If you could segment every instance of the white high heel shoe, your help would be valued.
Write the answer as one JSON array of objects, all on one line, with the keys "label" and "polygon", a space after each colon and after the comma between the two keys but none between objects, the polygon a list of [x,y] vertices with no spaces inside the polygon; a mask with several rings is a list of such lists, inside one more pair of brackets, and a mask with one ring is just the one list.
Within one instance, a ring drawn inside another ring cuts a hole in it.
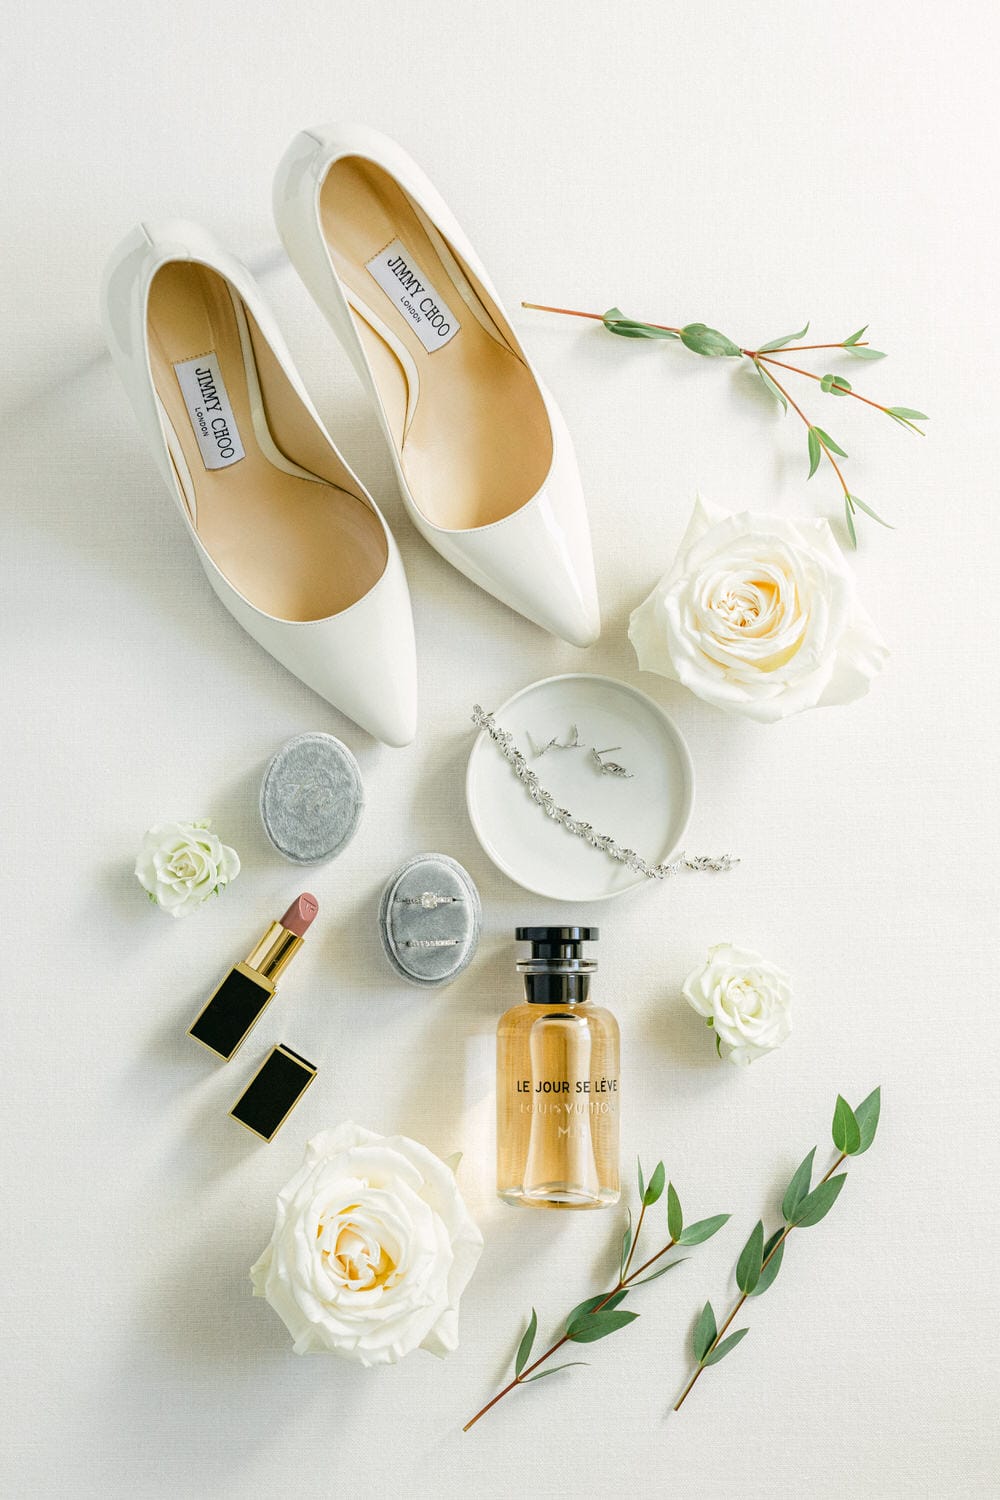
[{"label": "white high heel shoe", "polygon": [[404,504],[425,539],[475,583],[545,629],[582,648],[598,638],[600,621],[588,522],[572,445],[560,412],[532,369],[481,263],[451,212],[421,170],[394,142],[365,126],[337,125],[301,133],[293,140],[278,169],[274,190],[275,220],[289,256],[338,335],[372,395],[391,450]]},{"label": "white high heel shoe", "polygon": [[292,363],[274,319],[247,269],[197,224],[176,222],[140,225],[118,246],[106,268],[101,297],[102,322],[113,359],[159,468],[178,505],[209,581],[221,601],[248,633],[286,668],[375,737],[391,745],[406,745],[416,729],[416,671],[413,627],[408,590],[398,549],[381,513],[332,443]]}]

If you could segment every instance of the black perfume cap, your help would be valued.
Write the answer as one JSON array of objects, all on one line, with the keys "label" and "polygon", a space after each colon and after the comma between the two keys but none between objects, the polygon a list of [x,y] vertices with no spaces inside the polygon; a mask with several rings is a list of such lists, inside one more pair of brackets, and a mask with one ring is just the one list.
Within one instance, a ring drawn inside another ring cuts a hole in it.
[{"label": "black perfume cap", "polygon": [[592,942],[599,939],[599,929],[595,927],[571,926],[527,926],[515,928],[516,940],[530,942],[532,946],[532,962],[552,962],[563,964],[567,961],[579,961],[582,957],[581,945],[585,942]]},{"label": "black perfume cap", "polygon": [[517,963],[517,970],[525,976],[525,996],[530,1003],[566,1005],[585,1002],[588,996],[590,976],[597,967],[596,962],[584,958],[581,951],[583,943],[598,940],[599,932],[596,927],[566,926],[520,927],[515,929],[516,940],[531,943],[531,957]]}]

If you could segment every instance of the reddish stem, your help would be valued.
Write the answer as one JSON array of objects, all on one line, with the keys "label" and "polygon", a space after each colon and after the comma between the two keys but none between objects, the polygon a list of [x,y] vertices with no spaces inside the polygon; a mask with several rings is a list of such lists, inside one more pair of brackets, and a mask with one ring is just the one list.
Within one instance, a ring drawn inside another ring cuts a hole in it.
[{"label": "reddish stem", "polygon": [[[844,349],[848,347],[867,347],[870,341],[860,339],[856,344],[849,346],[842,342],[836,343],[819,343],[811,345],[791,345],[783,346],[780,352],[785,353],[832,349]],[[752,351],[753,356],[762,351]],[[750,354],[751,351],[743,351]]]},{"label": "reddish stem", "polygon": [[[561,308],[527,302],[520,303],[524,308],[589,319],[604,322],[605,315],[570,309]],[[681,330],[675,326],[649,323],[645,326],[673,333],[679,334]]]},{"label": "reddish stem", "polygon": [[[740,353],[755,362],[761,361],[817,381],[823,379],[819,375],[776,359],[773,354],[742,347]],[[604,315],[576,310],[522,302],[523,307],[532,309],[604,322]],[[784,353],[831,349],[842,349],[849,347],[842,343],[835,343],[787,346],[780,352]],[[852,390],[845,390],[843,394],[854,398],[888,415],[888,408],[883,405]],[[646,326],[680,335],[681,329],[675,326],[648,322]],[[827,448],[823,447],[840,478],[845,494],[850,493]],[[900,419],[915,432],[924,435],[923,431],[905,419]],[[861,340],[851,347],[868,347],[869,340]]]},{"label": "reddish stem", "polygon": [[634,1257],[647,1206],[644,1201],[641,1206],[639,1215],[629,1252],[620,1276],[620,1284],[625,1284],[629,1278],[629,1270]]},{"label": "reddish stem", "polygon": [[[566,1332],[555,1343],[496,1394],[462,1429],[466,1432],[506,1395],[529,1378],[534,1371],[570,1340],[570,1335]],[[635,1247],[645,1208],[643,1204],[629,1258],[626,1263],[625,1271],[614,1288],[601,1298],[590,1312],[597,1313],[619,1292],[632,1283],[650,1265],[675,1246],[676,1241],[672,1239],[658,1252],[629,1276],[627,1272]]]},{"label": "reddish stem", "polygon": [[[743,1292],[707,1351],[705,1356],[698,1366],[674,1407],[674,1412],[679,1411],[702,1371],[706,1368],[705,1360],[719,1344],[747,1299],[748,1294]],[[761,1265],[761,1272],[767,1266],[783,1244],[794,1225],[786,1225],[783,1233]],[[817,1187],[826,1182],[846,1158],[846,1153],[842,1153],[823,1177]]]},{"label": "reddish stem", "polygon": [[[845,497],[851,502],[850,492],[843,475],[831,451],[817,431],[816,436],[822,450],[832,466],[842,486]],[[781,385],[777,378],[769,374],[769,378],[786,399],[805,424],[811,431],[815,431],[813,424],[798,405],[785,387]]]},{"label": "reddish stem", "polygon": [[[817,381],[821,381],[822,377],[810,371],[783,362],[768,354],[760,354],[755,357],[764,362]],[[886,414],[888,409],[879,403],[852,390],[844,390],[843,394],[857,399]]]}]

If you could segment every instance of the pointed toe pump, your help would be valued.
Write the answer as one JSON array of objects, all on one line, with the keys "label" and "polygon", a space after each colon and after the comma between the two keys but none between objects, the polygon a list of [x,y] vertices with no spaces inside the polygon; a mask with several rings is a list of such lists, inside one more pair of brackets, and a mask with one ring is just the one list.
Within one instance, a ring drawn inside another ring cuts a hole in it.
[{"label": "pointed toe pump", "polygon": [[557,406],[537,378],[475,252],[444,202],[420,169],[393,141],[363,126],[332,126],[301,133],[291,144],[277,172],[274,197],[275,217],[288,254],[342,342],[375,402],[408,514],[427,541],[471,580],[538,625],[582,648],[597,640],[600,623],[588,521],[571,441]]},{"label": "pointed toe pump", "polygon": [[293,674],[375,737],[393,746],[410,743],[416,728],[416,665],[410,600],[398,549],[376,505],[340,455],[316,413],[267,306],[247,269],[198,225],[180,222],[140,225],[118,248],[105,271],[101,318],[115,364],[161,472],[176,500],[209,582],[224,605],[251,636]]}]

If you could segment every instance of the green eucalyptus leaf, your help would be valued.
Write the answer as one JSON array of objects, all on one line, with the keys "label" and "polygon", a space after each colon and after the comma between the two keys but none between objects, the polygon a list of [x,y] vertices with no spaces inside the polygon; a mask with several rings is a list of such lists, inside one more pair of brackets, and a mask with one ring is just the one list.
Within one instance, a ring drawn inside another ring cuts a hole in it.
[{"label": "green eucalyptus leaf", "polygon": [[848,454],[825,430],[814,424],[813,429],[824,444],[834,452],[842,457],[847,458]]},{"label": "green eucalyptus leaf", "polygon": [[796,1209],[810,1189],[813,1163],[816,1149],[815,1146],[802,1161],[793,1176],[782,1200],[781,1210],[785,1223],[791,1223]]},{"label": "green eucalyptus leaf", "polygon": [[639,1280],[630,1282],[630,1287],[638,1287],[659,1278],[668,1272],[686,1261],[689,1257],[682,1257],[671,1261]]},{"label": "green eucalyptus leaf", "polygon": [[711,1353],[706,1356],[704,1363],[707,1366],[713,1365],[719,1362],[724,1358],[738,1345],[748,1332],[748,1328],[742,1328],[729,1335],[719,1343]]},{"label": "green eucalyptus leaf", "polygon": [[773,1283],[777,1276],[782,1262],[785,1247],[784,1240],[785,1229],[781,1228],[773,1233],[763,1247],[762,1268],[757,1284],[749,1295],[757,1297],[763,1295]]},{"label": "green eucalyptus leaf", "polygon": [[820,382],[821,389],[824,393],[844,396],[850,392],[852,388],[850,383],[843,377],[830,373],[822,375]]},{"label": "green eucalyptus leaf", "polygon": [[796,1210],[793,1222],[795,1227],[810,1227],[820,1222],[833,1206],[846,1180],[847,1173],[842,1173],[821,1183],[801,1201]]},{"label": "green eucalyptus leaf", "polygon": [[764,1231],[762,1221],[758,1220],[739,1257],[736,1269],[736,1280],[740,1291],[747,1295],[751,1295],[759,1280],[763,1256]]},{"label": "green eucalyptus leaf", "polygon": [[678,1196],[671,1181],[667,1189],[667,1213],[668,1231],[671,1239],[675,1241],[679,1240],[683,1230],[683,1216]]},{"label": "green eucalyptus leaf", "polygon": [[696,322],[687,325],[681,329],[680,337],[685,346],[693,352],[708,357],[740,357],[742,351],[732,340],[717,330],[711,328],[703,323]]},{"label": "green eucalyptus leaf", "polygon": [[626,1326],[640,1316],[634,1312],[602,1310],[576,1319],[567,1329],[567,1335],[570,1340],[583,1343],[593,1342],[603,1338]]},{"label": "green eucalyptus leaf", "polygon": [[537,1315],[535,1309],[532,1309],[531,1317],[524,1334],[519,1344],[515,1360],[515,1374],[519,1376],[527,1363],[532,1349],[537,1330]]},{"label": "green eucalyptus leaf", "polygon": [[813,427],[809,426],[807,437],[810,466],[807,478],[811,478],[816,471],[821,461],[822,451],[819,439]]},{"label": "green eucalyptus leaf", "polygon": [[847,339],[843,340],[843,345],[845,348],[855,345],[863,337],[869,325],[865,325]]},{"label": "green eucalyptus leaf", "polygon": [[701,1365],[717,1336],[717,1324],[710,1300],[705,1305],[696,1323],[693,1336],[693,1340],[695,1359]]},{"label": "green eucalyptus leaf", "polygon": [[886,407],[886,413],[897,423],[921,435],[925,435],[920,427],[915,426],[915,422],[930,420],[927,416],[910,408],[900,407]]},{"label": "green eucalyptus leaf", "polygon": [[527,1377],[523,1383],[529,1383],[569,1368],[580,1366],[585,1366],[589,1362],[579,1361],[570,1361]]},{"label": "green eucalyptus leaf", "polygon": [[860,1155],[869,1149],[875,1137],[879,1121],[880,1111],[880,1088],[876,1088],[854,1111],[860,1132],[860,1143],[853,1155]]},{"label": "green eucalyptus leaf", "polygon": [[612,307],[602,317],[604,327],[610,332],[623,337],[640,339],[675,340],[680,336],[676,333],[636,320],[626,318],[618,307]]},{"label": "green eucalyptus leaf", "polygon": [[770,341],[759,346],[758,352],[764,353],[777,351],[805,336],[810,326],[808,321],[803,329],[795,333]]},{"label": "green eucalyptus leaf", "polygon": [[864,360],[879,360],[887,357],[885,353],[870,347],[871,346],[859,347],[848,345],[845,348],[845,352],[856,358]]},{"label": "green eucalyptus leaf", "polygon": [[638,1188],[640,1203],[644,1197],[645,1187],[644,1178],[640,1160],[637,1156],[637,1166]]},{"label": "green eucalyptus leaf", "polygon": [[730,1214],[720,1214],[686,1225],[678,1239],[678,1245],[691,1246],[705,1242],[716,1234],[730,1218]]},{"label": "green eucalyptus leaf", "polygon": [[715,1039],[715,1044],[717,1056],[721,1058],[722,1057],[721,1042],[720,1036],[716,1032]]},{"label": "green eucalyptus leaf", "polygon": [[845,521],[852,547],[857,549],[857,536],[853,516],[853,499],[849,496],[845,496]]},{"label": "green eucalyptus leaf", "polygon": [[854,493],[851,497],[852,504],[860,509],[879,524],[888,529],[896,529],[870,506]]},{"label": "green eucalyptus leaf", "polygon": [[632,1219],[631,1210],[627,1210],[628,1216],[628,1220],[626,1228],[623,1235],[620,1258],[620,1278],[624,1276],[624,1272],[626,1263],[632,1243]]},{"label": "green eucalyptus leaf", "polygon": [[860,1129],[852,1109],[842,1095],[838,1094],[836,1101],[832,1125],[832,1136],[835,1147],[846,1155],[853,1155],[860,1144]]},{"label": "green eucalyptus leaf", "polygon": [[628,1289],[622,1289],[609,1296],[605,1294],[599,1294],[587,1299],[579,1304],[570,1312],[565,1321],[566,1331],[579,1318],[591,1314],[599,1304],[603,1304],[602,1310],[612,1310],[626,1298]]},{"label": "green eucalyptus leaf", "polygon": [[660,1161],[655,1168],[644,1193],[642,1201],[645,1206],[651,1206],[656,1203],[662,1194],[665,1184],[665,1172],[664,1163]]},{"label": "green eucalyptus leaf", "polygon": [[786,414],[788,409],[787,399],[784,393],[769,375],[763,365],[755,360],[752,363],[754,369],[760,378],[766,389],[781,405]]}]

